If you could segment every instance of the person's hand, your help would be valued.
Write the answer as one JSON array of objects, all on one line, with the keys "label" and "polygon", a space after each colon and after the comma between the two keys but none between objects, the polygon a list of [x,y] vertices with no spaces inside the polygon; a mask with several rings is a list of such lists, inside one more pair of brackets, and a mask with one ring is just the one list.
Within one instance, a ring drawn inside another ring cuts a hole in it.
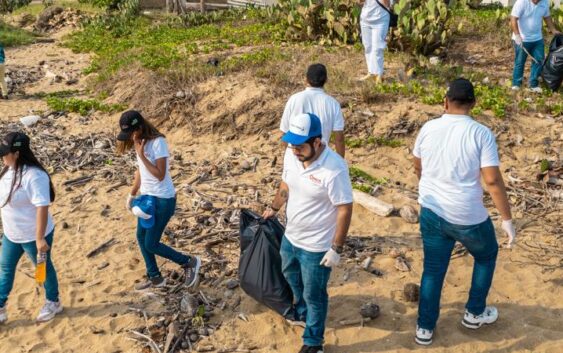
[{"label": "person's hand", "polygon": [[133,200],[135,200],[136,196],[129,194],[128,195],[126,201],[126,209],[131,212]]},{"label": "person's hand", "polygon": [[268,219],[276,216],[277,215],[277,211],[274,210],[270,207],[269,207],[263,212],[262,217],[264,219]]},{"label": "person's hand", "polygon": [[511,248],[515,242],[516,238],[516,231],[514,226],[512,220],[503,220],[502,223],[501,227],[508,237],[508,243],[507,248]]},{"label": "person's hand", "polygon": [[41,240],[37,240],[36,243],[37,251],[40,253],[46,253],[48,252],[50,248],[47,242],[43,237]]},{"label": "person's hand", "polygon": [[340,255],[335,251],[331,248],[331,249],[327,251],[327,252],[322,259],[320,263],[320,265],[331,268],[332,267],[338,266],[338,265],[340,261]]},{"label": "person's hand", "polygon": [[551,31],[552,35],[557,35],[562,33],[556,29],[555,29]]},{"label": "person's hand", "polygon": [[144,149],[146,142],[146,140],[145,139],[141,139],[137,137],[134,134],[133,138],[135,150],[137,154],[137,155],[142,156],[144,155]]},{"label": "person's hand", "polygon": [[522,46],[523,42],[522,38],[520,34],[515,34],[513,39],[516,45],[518,46]]}]

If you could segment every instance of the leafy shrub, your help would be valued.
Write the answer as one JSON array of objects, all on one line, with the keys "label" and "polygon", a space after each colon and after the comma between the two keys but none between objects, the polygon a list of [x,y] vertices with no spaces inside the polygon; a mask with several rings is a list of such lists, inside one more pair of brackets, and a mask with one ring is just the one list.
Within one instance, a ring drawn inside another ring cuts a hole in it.
[{"label": "leafy shrub", "polygon": [[47,105],[51,109],[57,111],[61,111],[78,113],[83,116],[87,115],[94,111],[100,111],[109,113],[124,110],[124,106],[119,104],[108,105],[94,99],[88,99],[84,100],[75,98],[62,98],[55,96],[50,96],[46,98]]},{"label": "leafy shrub", "polygon": [[31,0],[0,0],[0,13],[10,13],[16,9],[27,5],[31,3]]},{"label": "leafy shrub", "polygon": [[0,21],[0,42],[6,47],[29,44],[34,42],[34,38],[33,34],[25,30],[13,27]]}]

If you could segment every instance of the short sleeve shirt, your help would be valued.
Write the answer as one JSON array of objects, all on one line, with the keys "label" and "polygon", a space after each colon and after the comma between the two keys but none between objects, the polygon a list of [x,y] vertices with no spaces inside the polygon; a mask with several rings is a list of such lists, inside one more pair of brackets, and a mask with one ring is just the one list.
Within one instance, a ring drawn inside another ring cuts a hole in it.
[{"label": "short sleeve shirt", "polygon": [[292,153],[285,153],[282,179],[288,185],[289,191],[287,206],[287,223],[285,236],[293,245],[310,252],[323,252],[329,250],[336,232],[337,206],[354,202],[352,188],[346,161],[327,146],[317,160],[305,169],[302,162],[297,159]]},{"label": "short sleeve shirt", "polygon": [[318,116],[321,122],[322,130],[322,139],[327,146],[333,131],[344,131],[344,119],[340,104],[336,99],[325,93],[323,89],[319,88],[307,87],[304,91],[297,93],[290,97],[285,107],[280,126],[280,130],[285,133],[289,130],[290,119],[294,116],[305,113],[312,113]]},{"label": "short sleeve shirt", "polygon": [[156,165],[156,160],[163,158],[166,158],[166,173],[164,179],[161,181],[152,174],[146,167],[138,155],[137,157],[137,161],[141,178],[141,186],[140,190],[142,195],[149,195],[161,198],[175,198],[175,188],[169,172],[170,160],[170,156],[168,146],[164,137],[159,137],[149,141],[145,144],[144,153],[147,159],[154,165]]},{"label": "short sleeve shirt", "polygon": [[[37,207],[49,206],[51,202],[50,195],[49,177],[47,173],[35,167],[24,167],[23,173],[21,179],[16,181],[16,186],[12,194],[10,201],[1,210],[2,223],[5,236],[11,241],[15,243],[21,243],[34,242],[36,238]],[[11,169],[0,179],[0,207],[8,200],[13,181],[16,176],[15,170]],[[54,229],[54,223],[51,215],[49,212],[45,236],[51,233]]]},{"label": "short sleeve shirt", "polygon": [[422,173],[419,185],[419,203],[424,207],[428,208],[450,223],[461,225],[473,225],[481,223],[488,218],[488,213],[483,204],[483,191],[481,183],[481,168],[499,166],[499,157],[494,134],[488,128],[465,115],[453,115],[445,114],[440,118],[427,122],[422,128],[417,137],[413,152],[414,156],[421,159],[422,167]]},{"label": "short sleeve shirt", "polygon": [[[512,9],[511,16],[518,18],[518,25],[520,34],[524,42],[532,42],[541,40],[543,38],[542,27],[543,19],[550,16],[549,4],[549,0],[541,0],[536,5],[530,0],[517,0]],[[513,40],[515,36],[513,33]]]}]

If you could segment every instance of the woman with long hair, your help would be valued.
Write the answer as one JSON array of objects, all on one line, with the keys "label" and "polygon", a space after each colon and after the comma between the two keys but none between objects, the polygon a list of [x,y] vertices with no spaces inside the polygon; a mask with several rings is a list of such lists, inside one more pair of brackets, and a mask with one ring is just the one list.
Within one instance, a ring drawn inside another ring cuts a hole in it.
[{"label": "woman with long hair", "polygon": [[[165,285],[165,281],[158,267],[156,255],[170,260],[181,266],[185,272],[185,284],[189,287],[196,283],[201,265],[200,257],[183,254],[160,242],[163,233],[176,208],[176,191],[169,170],[169,152],[165,136],[161,133],[137,111],[130,110],[122,114],[119,122],[121,131],[117,137],[118,141],[117,152],[122,154],[134,148],[136,153],[138,167],[135,173],[133,185],[131,192],[127,197],[126,206],[129,211],[135,208],[135,203],[142,198],[150,198],[153,206],[152,214],[143,213],[146,218],[153,217],[152,222],[144,222],[145,218],[139,217],[137,227],[137,240],[145,262],[148,280],[137,284],[134,289],[141,290],[150,287],[161,287]],[[140,192],[141,196],[136,196]]]},{"label": "woman with long hair", "polygon": [[0,154],[4,165],[0,173],[0,200],[1,214],[4,236],[2,240],[0,263],[0,324],[7,320],[6,302],[13,286],[16,268],[21,257],[25,252],[35,265],[38,257],[46,263],[46,278],[44,283],[46,302],[36,320],[43,323],[52,319],[64,309],[59,300],[59,293],[57,275],[51,259],[51,250],[54,233],[54,223],[48,207],[55,199],[55,192],[49,175],[31,150],[29,137],[22,132],[13,132],[7,134],[0,142]]}]

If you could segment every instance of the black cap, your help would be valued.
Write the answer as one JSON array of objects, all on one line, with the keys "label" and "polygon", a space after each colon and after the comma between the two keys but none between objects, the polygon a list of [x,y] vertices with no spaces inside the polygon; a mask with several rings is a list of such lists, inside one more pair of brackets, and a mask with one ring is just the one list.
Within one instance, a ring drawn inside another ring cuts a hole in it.
[{"label": "black cap", "polygon": [[121,131],[117,137],[118,140],[122,141],[126,141],[130,139],[132,133],[138,129],[142,126],[144,122],[144,118],[142,116],[138,111],[131,110],[123,113],[120,118],[119,123]]},{"label": "black cap", "polygon": [[29,149],[30,143],[30,138],[26,134],[19,132],[10,132],[1,140],[0,145],[0,158],[10,153],[18,151],[25,149]]},{"label": "black cap", "polygon": [[447,91],[446,96],[450,101],[455,101],[461,103],[471,103],[475,102],[475,97],[474,88],[472,84],[469,80],[462,78],[458,78],[451,82]]}]

